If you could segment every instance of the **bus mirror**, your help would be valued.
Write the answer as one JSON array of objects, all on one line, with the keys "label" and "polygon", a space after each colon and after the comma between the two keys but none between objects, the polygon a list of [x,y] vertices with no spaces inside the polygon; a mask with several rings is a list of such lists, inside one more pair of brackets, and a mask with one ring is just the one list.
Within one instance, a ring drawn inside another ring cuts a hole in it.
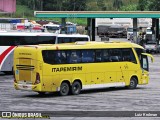
[{"label": "bus mirror", "polygon": [[154,61],[154,57],[150,54],[146,53],[142,53],[142,55],[145,55],[151,58],[152,64]]}]

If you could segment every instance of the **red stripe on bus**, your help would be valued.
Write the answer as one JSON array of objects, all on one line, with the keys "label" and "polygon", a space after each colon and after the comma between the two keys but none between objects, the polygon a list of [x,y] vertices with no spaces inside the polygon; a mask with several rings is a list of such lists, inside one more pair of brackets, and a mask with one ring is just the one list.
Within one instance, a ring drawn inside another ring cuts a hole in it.
[{"label": "red stripe on bus", "polygon": [[0,64],[1,64],[7,54],[14,48],[15,48],[15,46],[11,46],[3,52],[0,56]]}]

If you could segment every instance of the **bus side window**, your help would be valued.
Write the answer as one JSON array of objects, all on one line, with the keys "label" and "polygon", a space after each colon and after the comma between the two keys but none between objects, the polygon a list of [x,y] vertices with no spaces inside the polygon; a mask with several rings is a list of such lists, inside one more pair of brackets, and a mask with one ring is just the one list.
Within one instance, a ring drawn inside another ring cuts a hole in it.
[{"label": "bus side window", "polygon": [[94,62],[94,51],[92,50],[82,50],[82,62],[87,63],[92,62],[90,63]]},{"label": "bus side window", "polygon": [[77,38],[70,38],[70,42],[72,43],[76,41]]},{"label": "bus side window", "polygon": [[43,52],[42,50],[43,61],[46,63],[50,64],[54,64],[55,63],[55,59],[53,58],[55,58],[54,51],[50,50],[44,50]]},{"label": "bus side window", "polygon": [[110,54],[110,58],[109,58],[111,62],[117,62],[122,61],[121,56],[121,50],[119,49],[110,49],[109,54]]},{"label": "bus side window", "polygon": [[65,41],[63,37],[58,37],[58,43],[65,43]]},{"label": "bus side window", "polygon": [[63,64],[66,63],[66,55],[65,51],[56,51],[55,54],[55,63],[59,64]]},{"label": "bus side window", "polygon": [[81,63],[81,51],[77,50],[73,50],[73,52],[72,50],[70,54],[69,61],[67,62],[72,63]]},{"label": "bus side window", "polygon": [[109,54],[108,50],[103,50],[103,62],[108,62],[109,60]]},{"label": "bus side window", "polygon": [[126,61],[136,63],[136,59],[135,59],[132,49],[122,49],[122,53],[123,61]]},{"label": "bus side window", "polygon": [[102,50],[95,50],[95,61],[97,62],[101,62],[102,60]]},{"label": "bus side window", "polygon": [[61,43],[69,43],[70,42],[70,38],[66,37],[58,37],[57,40],[58,38],[57,42],[58,44]]}]

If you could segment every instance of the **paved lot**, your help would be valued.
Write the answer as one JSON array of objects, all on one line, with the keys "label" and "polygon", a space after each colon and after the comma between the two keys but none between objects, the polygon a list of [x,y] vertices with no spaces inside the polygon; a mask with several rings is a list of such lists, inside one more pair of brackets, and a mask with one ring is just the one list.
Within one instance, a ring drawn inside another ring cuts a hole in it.
[{"label": "paved lot", "polygon": [[[8,75],[0,74],[0,110],[3,111],[160,111],[160,93],[159,95],[160,89],[160,54],[155,54],[154,57],[155,57],[155,61],[154,63],[150,63],[150,80],[148,85],[140,86],[138,86],[138,88],[134,90],[130,90],[122,88],[112,89],[105,89],[90,91],[83,91],[80,95],[74,96],[73,95],[62,97],[57,94],[58,93],[49,94],[43,97],[34,92],[22,91],[18,91],[14,89],[13,84],[13,77],[12,75]],[[72,119],[73,120],[82,120],[84,119],[89,120],[93,120],[93,118],[83,118],[70,117],[68,118],[52,118],[54,119],[61,120],[65,119],[68,120]],[[139,119],[145,120],[151,118],[141,118]],[[112,117],[108,118],[115,120],[120,118],[112,118],[110,118]],[[121,118],[121,119],[128,120],[129,118],[125,118]],[[98,118],[104,120],[107,118]],[[130,118],[130,120],[134,119],[138,119],[136,118]],[[158,118],[153,118],[156,119],[160,119]]]}]

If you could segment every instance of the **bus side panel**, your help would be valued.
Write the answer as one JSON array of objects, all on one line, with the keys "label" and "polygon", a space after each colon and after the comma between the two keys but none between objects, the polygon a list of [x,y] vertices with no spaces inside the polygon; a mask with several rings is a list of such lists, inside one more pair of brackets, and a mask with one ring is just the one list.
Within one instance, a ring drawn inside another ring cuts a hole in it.
[{"label": "bus side panel", "polygon": [[13,50],[4,60],[4,61],[1,67],[1,71],[5,71],[3,72],[8,71],[12,71],[13,63]]}]

